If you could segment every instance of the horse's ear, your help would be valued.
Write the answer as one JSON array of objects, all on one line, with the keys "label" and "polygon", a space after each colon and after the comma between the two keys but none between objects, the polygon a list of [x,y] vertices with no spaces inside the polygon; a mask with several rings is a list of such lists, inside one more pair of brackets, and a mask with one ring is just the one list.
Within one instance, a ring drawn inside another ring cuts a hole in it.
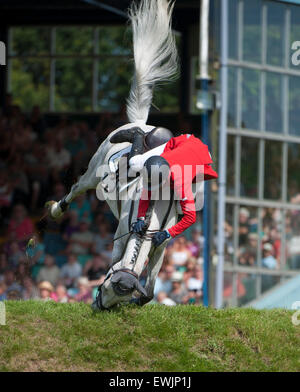
[{"label": "horse's ear", "polygon": [[147,293],[145,289],[140,283],[137,279],[135,285],[136,290],[145,296],[147,296]]}]

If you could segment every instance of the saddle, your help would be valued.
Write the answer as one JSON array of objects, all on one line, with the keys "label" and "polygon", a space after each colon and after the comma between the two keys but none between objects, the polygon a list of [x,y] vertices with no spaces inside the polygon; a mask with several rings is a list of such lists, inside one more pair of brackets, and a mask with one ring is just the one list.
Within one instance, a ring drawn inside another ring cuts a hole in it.
[{"label": "saddle", "polygon": [[116,173],[119,167],[119,162],[121,157],[125,157],[127,154],[129,157],[129,153],[131,150],[131,146],[129,146],[115,153],[109,158],[108,163],[111,173]]},{"label": "saddle", "polygon": [[[129,155],[131,150],[131,145],[111,155],[108,160],[109,172],[105,172],[100,182],[100,184],[103,189],[105,193],[109,193],[115,190],[111,188],[111,184],[117,181],[119,177],[119,166],[121,158],[127,158],[127,166],[126,171],[128,174],[129,164]],[[121,189],[117,190],[120,192],[128,187],[140,177],[137,175],[132,178],[127,177],[126,185]]]},{"label": "saddle", "polygon": [[142,154],[143,152],[148,151],[168,142],[174,135],[171,131],[163,127],[155,127],[149,132],[145,132],[140,128],[135,126],[131,128],[121,130],[112,136],[110,140],[111,143],[129,142],[132,143],[132,149],[130,154],[130,158],[131,157],[138,154]]}]

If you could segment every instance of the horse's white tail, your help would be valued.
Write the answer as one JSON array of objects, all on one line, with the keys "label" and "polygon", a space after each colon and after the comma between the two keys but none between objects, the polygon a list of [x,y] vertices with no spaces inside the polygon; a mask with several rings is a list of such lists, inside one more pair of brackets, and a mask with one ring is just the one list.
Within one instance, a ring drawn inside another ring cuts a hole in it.
[{"label": "horse's white tail", "polygon": [[129,11],[129,16],[132,22],[134,58],[135,72],[127,104],[127,114],[130,122],[134,122],[141,121],[146,123],[152,100],[154,84],[161,81],[169,81],[176,74],[178,65],[176,44],[171,27],[171,19],[174,3],[167,0],[141,0],[139,5],[133,3]]}]

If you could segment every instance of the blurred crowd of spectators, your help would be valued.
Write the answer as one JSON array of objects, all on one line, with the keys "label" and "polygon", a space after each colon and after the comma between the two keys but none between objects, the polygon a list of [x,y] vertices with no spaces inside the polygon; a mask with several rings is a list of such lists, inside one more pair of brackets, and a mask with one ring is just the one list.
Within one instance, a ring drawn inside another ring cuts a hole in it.
[{"label": "blurred crowd of spectators", "polygon": [[[290,210],[286,211],[285,217],[280,209],[274,208],[263,208],[261,218],[262,226],[260,232],[258,225],[258,210],[254,207],[252,208],[240,207],[238,215],[238,230],[236,240],[234,237],[234,233],[233,212],[229,215],[225,226],[226,244],[226,259],[227,263],[232,264],[235,258],[238,265],[248,267],[261,267],[271,272],[261,275],[261,290],[263,292],[271,288],[280,281],[280,276],[275,272],[284,269],[300,269],[300,211],[294,210]],[[256,274],[251,273],[238,273],[237,284],[237,293],[239,300],[239,304],[243,304],[256,297]],[[224,297],[230,298],[232,294],[232,274],[228,273],[225,277],[224,286]],[[285,250],[282,249],[283,230],[284,230],[286,243]],[[235,241],[238,240],[238,247],[233,246]],[[258,261],[260,256],[260,264]]]},{"label": "blurred crowd of spectators", "polygon": [[[102,282],[111,260],[113,232],[115,232],[117,223],[107,205],[96,198],[94,190],[76,198],[62,220],[58,224],[47,217],[41,220],[44,211],[44,203],[50,200],[60,200],[71,186],[84,171],[92,155],[100,144],[111,131],[126,122],[124,109],[117,117],[107,113],[101,115],[98,124],[92,130],[85,121],[72,122],[63,116],[53,128],[48,126],[38,106],[34,107],[29,115],[25,115],[8,94],[5,105],[0,116],[0,299],[36,299],[66,302],[83,301],[90,304],[96,294],[97,288]],[[180,237],[171,242],[167,249],[164,262],[155,287],[155,301],[171,306],[180,303],[200,304],[202,295],[202,260],[201,255],[203,239],[199,230],[194,228],[189,241],[184,237]],[[34,246],[28,246],[28,241],[34,237]]]}]

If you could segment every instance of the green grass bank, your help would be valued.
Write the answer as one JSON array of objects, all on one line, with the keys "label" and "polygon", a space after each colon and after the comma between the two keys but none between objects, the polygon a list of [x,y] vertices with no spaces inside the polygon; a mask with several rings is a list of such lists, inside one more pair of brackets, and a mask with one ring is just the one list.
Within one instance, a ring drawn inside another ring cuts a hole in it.
[{"label": "green grass bank", "polygon": [[6,301],[6,326],[0,325],[0,371],[200,371],[300,371],[300,326],[294,326],[291,320],[292,312],[281,310],[226,309],[222,310],[192,306],[183,306],[169,307],[157,305],[150,305],[140,308],[133,306],[125,307],[109,312],[93,313],[89,306],[81,303],[71,304],[59,304],[52,302],[27,301],[23,302]]}]

